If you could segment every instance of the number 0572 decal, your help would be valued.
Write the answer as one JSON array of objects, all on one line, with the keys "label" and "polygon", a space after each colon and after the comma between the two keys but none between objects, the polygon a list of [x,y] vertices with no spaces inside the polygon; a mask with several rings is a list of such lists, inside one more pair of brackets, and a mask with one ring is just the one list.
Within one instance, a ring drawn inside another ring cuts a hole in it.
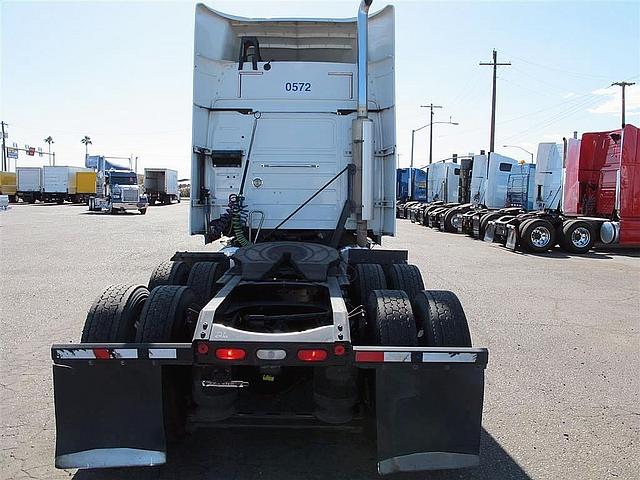
[{"label": "number 0572 decal", "polygon": [[310,92],[311,90],[311,83],[307,82],[286,82],[285,85],[285,90],[288,92],[292,91],[295,92]]}]

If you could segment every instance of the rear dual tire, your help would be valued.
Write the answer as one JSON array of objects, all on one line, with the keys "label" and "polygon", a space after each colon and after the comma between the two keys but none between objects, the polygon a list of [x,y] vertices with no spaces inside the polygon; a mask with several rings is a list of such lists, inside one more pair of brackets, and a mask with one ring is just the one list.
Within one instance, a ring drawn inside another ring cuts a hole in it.
[{"label": "rear dual tire", "polygon": [[467,319],[462,306],[458,298],[453,292],[436,290],[425,290],[418,293],[412,303],[418,329],[418,340],[420,345],[436,347],[472,347]]},{"label": "rear dual tire", "polygon": [[367,331],[369,339],[376,345],[391,346],[417,346],[417,332],[411,304],[405,291],[399,290],[375,290],[370,293],[367,306]]},{"label": "rear dual tire", "polygon": [[81,343],[102,343],[111,342],[120,343],[133,342],[136,337],[136,324],[143,308],[149,296],[149,290],[143,285],[127,285],[119,284],[110,286],[95,301],[88,312],[81,338]]}]

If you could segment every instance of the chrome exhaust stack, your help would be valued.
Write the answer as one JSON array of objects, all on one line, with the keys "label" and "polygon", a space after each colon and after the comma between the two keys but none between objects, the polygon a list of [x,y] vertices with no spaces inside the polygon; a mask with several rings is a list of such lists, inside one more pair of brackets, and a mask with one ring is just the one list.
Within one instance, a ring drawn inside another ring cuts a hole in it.
[{"label": "chrome exhaust stack", "polygon": [[368,87],[367,83],[368,73],[367,51],[368,47],[368,12],[373,0],[362,0],[359,7],[357,19],[357,43],[358,55],[357,59],[358,71],[358,101],[357,114],[359,118],[368,118],[368,108],[367,104],[368,94]]},{"label": "chrome exhaust stack", "polygon": [[368,246],[368,229],[367,220],[373,219],[373,123],[368,117],[368,54],[368,12],[373,0],[361,0],[357,17],[357,63],[358,71],[357,80],[358,84],[357,111],[357,117],[352,123],[353,141],[353,159],[356,169],[354,187],[354,196],[357,220],[356,233],[357,246],[364,247]]}]

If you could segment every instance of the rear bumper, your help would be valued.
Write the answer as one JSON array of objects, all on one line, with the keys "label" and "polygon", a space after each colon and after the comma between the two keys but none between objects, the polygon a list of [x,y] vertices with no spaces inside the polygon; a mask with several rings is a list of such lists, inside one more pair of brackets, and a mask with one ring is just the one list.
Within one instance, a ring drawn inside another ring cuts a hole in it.
[{"label": "rear bumper", "polygon": [[[212,364],[198,357],[196,344],[94,344],[53,345],[52,349],[56,419],[56,467],[61,468],[94,468],[155,465],[166,461],[166,446],[162,407],[163,367],[186,366],[185,372]],[[344,365],[361,369],[375,384],[378,466],[380,474],[409,471],[470,467],[478,464],[484,387],[484,370],[488,361],[488,350],[479,348],[386,347],[347,345],[346,352],[340,359]],[[330,361],[323,364],[308,364],[309,368],[336,365]],[[310,348],[308,344],[296,344],[286,349]],[[227,365],[247,365],[247,361],[228,361]],[[241,345],[249,353],[257,352],[255,346]],[[277,365],[279,361],[264,361],[263,365]],[[250,366],[259,364],[251,359]]]}]

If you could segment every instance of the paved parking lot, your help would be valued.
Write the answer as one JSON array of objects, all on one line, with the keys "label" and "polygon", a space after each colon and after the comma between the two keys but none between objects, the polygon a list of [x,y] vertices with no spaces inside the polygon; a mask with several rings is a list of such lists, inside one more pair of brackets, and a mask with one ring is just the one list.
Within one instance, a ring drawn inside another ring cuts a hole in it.
[{"label": "paved parking lot", "polygon": [[[465,237],[437,232],[400,220],[397,238],[386,240],[385,247],[409,249],[410,260],[422,269],[427,288],[453,290],[460,296],[470,322],[474,345],[490,348],[486,382],[481,468],[470,470],[427,474],[410,478],[437,479],[573,479],[640,478],[640,258],[636,252],[598,252],[584,256],[569,256],[557,251],[545,256],[517,254]],[[0,469],[0,479],[131,479],[261,479],[306,478],[375,479],[375,447],[353,434],[325,431],[312,434],[300,431],[230,430],[198,432],[171,452],[169,465],[156,468],[94,472],[61,471],[53,469],[54,419],[51,379],[50,343],[78,342],[87,308],[104,287],[115,282],[146,283],[152,268],[178,250],[203,250],[201,238],[187,236],[187,204],[151,207],[145,217],[134,214],[114,216],[90,213],[80,206],[20,205],[0,214]]]}]

